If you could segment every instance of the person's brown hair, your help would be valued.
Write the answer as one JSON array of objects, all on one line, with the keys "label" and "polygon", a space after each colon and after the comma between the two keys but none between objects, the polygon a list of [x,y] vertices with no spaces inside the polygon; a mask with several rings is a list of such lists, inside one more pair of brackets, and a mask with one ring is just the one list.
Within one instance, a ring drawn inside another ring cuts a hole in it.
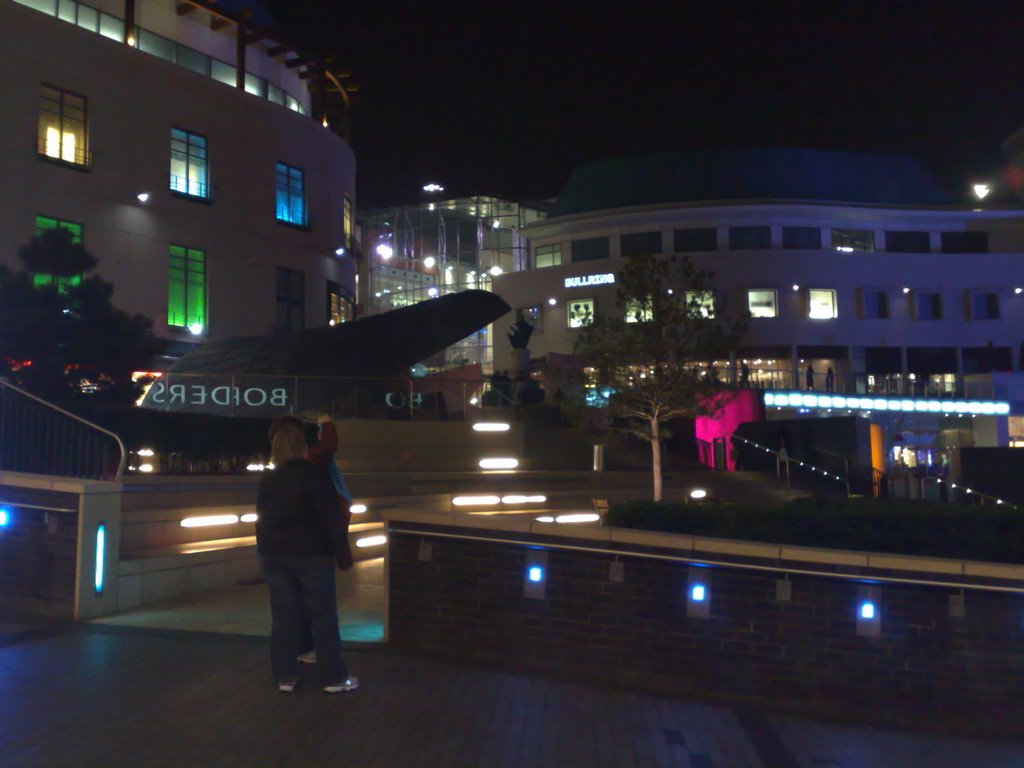
[{"label": "person's brown hair", "polygon": [[286,425],[277,431],[273,438],[271,448],[271,459],[276,467],[280,467],[292,461],[306,458],[307,452],[305,440],[302,430],[294,426]]}]

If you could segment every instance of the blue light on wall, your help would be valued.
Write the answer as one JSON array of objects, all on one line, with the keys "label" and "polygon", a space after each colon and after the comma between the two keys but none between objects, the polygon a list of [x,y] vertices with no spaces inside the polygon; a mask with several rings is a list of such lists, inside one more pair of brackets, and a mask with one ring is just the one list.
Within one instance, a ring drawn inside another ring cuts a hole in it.
[{"label": "blue light on wall", "polygon": [[8,528],[13,520],[13,513],[10,507],[0,507],[0,528]]},{"label": "blue light on wall", "polygon": [[881,397],[871,397],[809,394],[793,391],[765,392],[763,399],[766,406],[814,409],[828,409],[832,408],[867,411],[882,411],[971,415],[1009,415],[1011,410],[1009,402],[1005,401],[973,400],[950,400],[934,398],[892,399]]},{"label": "blue light on wall", "polygon": [[860,617],[864,620],[874,620],[876,613],[876,611],[874,603],[869,601],[861,602],[860,609]]},{"label": "blue light on wall", "polygon": [[538,583],[543,580],[543,569],[539,566],[531,566],[528,571],[528,578],[531,582]]},{"label": "blue light on wall", "polygon": [[105,536],[105,524],[102,523],[97,526],[95,548],[95,566],[94,581],[96,593],[101,593],[104,585]]},{"label": "blue light on wall", "polygon": [[691,599],[696,602],[704,602],[706,595],[706,587],[702,584],[695,584],[691,586]]}]

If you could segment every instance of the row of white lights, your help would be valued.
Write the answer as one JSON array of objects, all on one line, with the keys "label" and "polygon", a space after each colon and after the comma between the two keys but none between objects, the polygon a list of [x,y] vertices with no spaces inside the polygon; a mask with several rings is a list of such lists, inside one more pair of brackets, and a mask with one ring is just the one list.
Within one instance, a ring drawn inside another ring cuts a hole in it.
[{"label": "row of white lights", "polygon": [[545,495],[508,495],[504,496],[492,495],[476,495],[474,496],[459,496],[453,497],[452,502],[453,506],[482,506],[503,504],[514,505],[542,503],[548,501]]},{"label": "row of white lights", "polygon": [[[255,513],[245,513],[241,515],[227,514],[186,517],[180,521],[180,526],[185,528],[204,527],[242,523],[255,523],[259,516]],[[368,509],[365,504],[353,504],[350,511],[354,514],[364,514]]]},{"label": "row of white lights", "polygon": [[[798,466],[803,467],[812,472],[816,472],[821,474],[825,477],[833,478],[845,482],[845,478],[836,473],[831,473],[827,471],[809,463],[793,459],[787,460],[798,464]],[[733,435],[733,438],[768,453],[778,453],[766,447],[737,435]]]},{"label": "row of white lights", "polygon": [[871,397],[851,397],[835,395],[808,394],[793,391],[791,392],[765,392],[764,397],[764,405],[769,406],[783,407],[834,408],[906,412],[915,412],[996,415],[1007,415],[1010,411],[1009,402],[991,401],[955,401],[908,399],[894,399]]}]

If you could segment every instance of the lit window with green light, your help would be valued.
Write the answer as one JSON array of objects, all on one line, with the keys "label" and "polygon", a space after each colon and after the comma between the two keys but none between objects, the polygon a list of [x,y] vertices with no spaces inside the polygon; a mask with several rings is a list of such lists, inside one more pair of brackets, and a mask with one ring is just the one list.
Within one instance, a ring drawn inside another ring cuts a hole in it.
[{"label": "lit window with green light", "polygon": [[206,327],[206,251],[171,244],[169,252],[168,293],[168,311],[167,320],[168,326],[186,329],[196,335],[202,334]]},{"label": "lit window with green light", "polygon": [[[40,236],[46,233],[60,229],[70,232],[72,242],[76,245],[81,245],[83,240],[83,225],[80,223],[39,215],[36,218],[35,236]],[[80,285],[82,275],[60,276],[44,273],[33,273],[33,286],[37,288],[54,285],[61,294],[66,293],[68,288]]]}]

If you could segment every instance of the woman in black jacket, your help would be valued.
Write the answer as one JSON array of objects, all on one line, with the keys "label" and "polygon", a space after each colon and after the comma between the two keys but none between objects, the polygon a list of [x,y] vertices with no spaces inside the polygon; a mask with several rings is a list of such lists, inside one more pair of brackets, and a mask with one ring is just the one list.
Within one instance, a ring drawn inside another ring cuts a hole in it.
[{"label": "woman in black jacket", "polygon": [[285,427],[274,436],[271,451],[275,470],[263,475],[257,499],[258,520],[256,526],[257,546],[263,572],[269,588],[272,620],[271,645],[272,670],[281,691],[292,692],[297,682],[297,668],[303,610],[308,614],[312,623],[317,662],[325,692],[334,693],[355,690],[358,686],[357,678],[349,676],[340,649],[334,570],[348,551],[348,539],[338,508],[337,495],[326,473],[306,460],[306,446],[302,432],[294,427]]}]

